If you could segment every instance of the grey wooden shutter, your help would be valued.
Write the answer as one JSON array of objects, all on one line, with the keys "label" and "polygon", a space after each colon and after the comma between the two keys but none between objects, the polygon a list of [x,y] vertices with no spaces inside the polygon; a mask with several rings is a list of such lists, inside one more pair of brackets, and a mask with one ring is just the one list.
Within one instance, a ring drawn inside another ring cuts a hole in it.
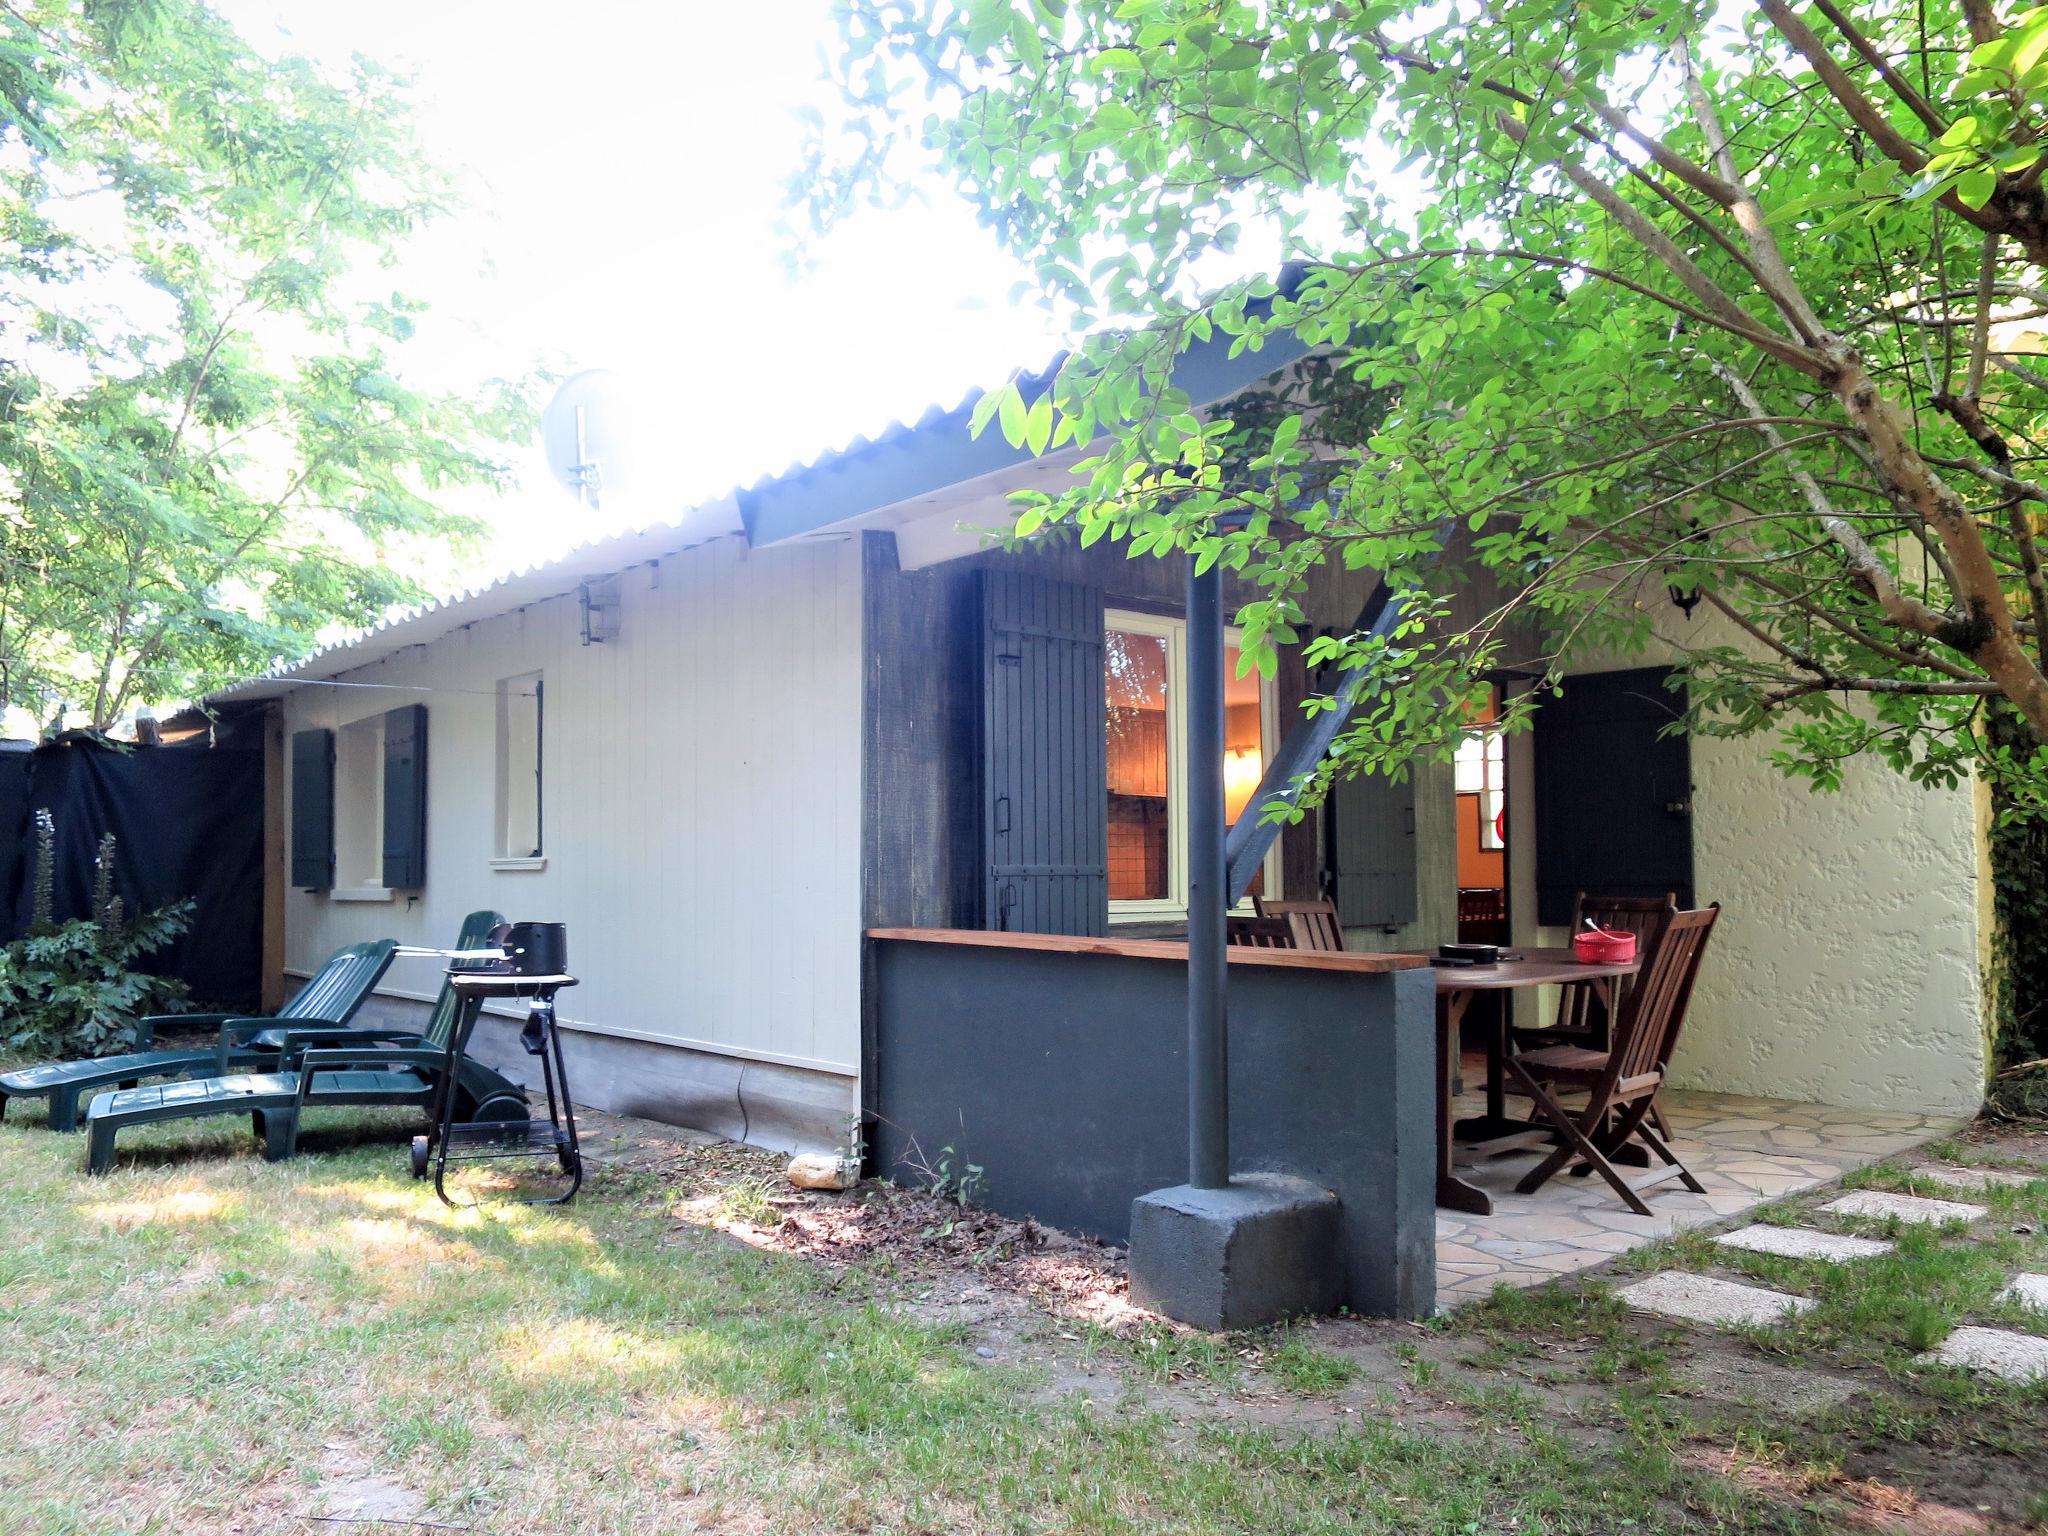
[{"label": "grey wooden shutter", "polygon": [[983,727],[984,925],[991,930],[1097,935],[1107,932],[1107,805],[1102,592],[1097,588],[998,570],[982,572],[984,702]]},{"label": "grey wooden shutter", "polygon": [[290,849],[291,884],[298,888],[322,890],[332,887],[334,875],[334,735],[326,728],[296,731],[292,736],[290,764],[291,816]]},{"label": "grey wooden shutter", "polygon": [[391,889],[415,889],[424,885],[426,854],[426,794],[427,706],[415,704],[389,711],[384,715],[382,883]]},{"label": "grey wooden shutter", "polygon": [[1399,783],[1375,773],[1342,780],[1332,788],[1327,807],[1334,898],[1344,927],[1397,927],[1414,921],[1417,910],[1417,867],[1414,776],[1412,772]]}]

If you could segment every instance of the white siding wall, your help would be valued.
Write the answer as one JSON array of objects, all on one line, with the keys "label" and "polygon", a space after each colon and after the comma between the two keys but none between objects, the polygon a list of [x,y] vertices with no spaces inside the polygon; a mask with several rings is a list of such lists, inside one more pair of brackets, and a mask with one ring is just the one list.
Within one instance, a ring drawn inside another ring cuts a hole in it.
[{"label": "white siding wall", "polygon": [[[425,889],[384,902],[353,902],[294,889],[287,898],[287,967],[306,970],[339,945],[378,935],[447,946],[468,910],[491,905],[510,917],[567,922],[579,989],[563,996],[563,1019],[596,1031],[853,1074],[859,1058],[861,657],[859,545],[852,540],[755,550],[727,538],[624,575],[622,634],[611,642],[583,647],[575,593],[467,629],[342,678],[343,682],[424,685],[433,692],[303,686],[286,700],[287,730],[338,726],[412,701],[429,706],[428,864]],[[497,680],[537,670],[545,675],[545,862],[541,871],[494,871]],[[386,979],[398,995],[432,996],[440,977],[428,960],[399,960]]]}]

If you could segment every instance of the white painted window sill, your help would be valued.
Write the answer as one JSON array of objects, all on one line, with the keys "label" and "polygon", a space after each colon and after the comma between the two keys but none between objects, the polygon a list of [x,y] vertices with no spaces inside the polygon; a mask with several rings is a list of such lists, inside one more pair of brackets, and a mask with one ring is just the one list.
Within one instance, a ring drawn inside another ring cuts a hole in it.
[{"label": "white painted window sill", "polygon": [[547,859],[545,855],[528,857],[494,858],[488,861],[490,868],[496,871],[511,872],[536,872],[544,870],[547,864]]},{"label": "white painted window sill", "polygon": [[[1188,919],[1187,907],[1160,904],[1156,906],[1134,907],[1113,906],[1107,916],[1110,926],[1144,924],[1185,923]],[[1247,900],[1229,909],[1227,916],[1256,916],[1255,904]]]},{"label": "white painted window sill", "polygon": [[391,903],[394,899],[393,889],[382,887],[360,886],[361,887],[335,888],[329,892],[330,900],[338,902]]}]

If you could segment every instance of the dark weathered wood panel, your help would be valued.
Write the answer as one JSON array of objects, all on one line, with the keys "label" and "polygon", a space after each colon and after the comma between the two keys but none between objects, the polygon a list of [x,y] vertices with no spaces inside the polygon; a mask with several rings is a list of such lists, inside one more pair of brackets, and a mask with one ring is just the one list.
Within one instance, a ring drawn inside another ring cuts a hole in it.
[{"label": "dark weathered wood panel", "polygon": [[978,763],[980,720],[980,619],[972,575],[947,565],[909,573],[897,569],[892,534],[872,531],[863,535],[863,910],[865,923],[972,928],[981,922],[981,787]]},{"label": "dark weathered wood panel", "polygon": [[[897,569],[893,534],[872,530],[863,535],[864,782],[863,901],[866,924],[972,928],[991,925],[983,906],[980,742],[982,701],[979,584],[983,571],[998,570],[1100,589],[1105,606],[1179,615],[1184,603],[1184,565],[1178,558],[1127,558],[1120,547],[1104,542],[1083,550],[1072,537],[1055,538],[1016,552],[996,550],[911,572]],[[1311,630],[1348,628],[1377,579],[1371,574],[1325,568],[1312,576],[1306,602]],[[1283,885],[1294,896],[1320,893],[1324,865],[1320,813],[1313,813],[1283,837]],[[1278,725],[1283,734],[1295,723],[1311,687],[1297,650],[1281,657]],[[1254,589],[1229,577],[1224,597],[1232,608],[1256,597]]]}]

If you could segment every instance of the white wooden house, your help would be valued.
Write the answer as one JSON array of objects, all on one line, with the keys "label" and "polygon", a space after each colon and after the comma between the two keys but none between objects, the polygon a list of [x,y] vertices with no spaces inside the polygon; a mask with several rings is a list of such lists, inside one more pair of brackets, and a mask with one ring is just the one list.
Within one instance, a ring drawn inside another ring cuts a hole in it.
[{"label": "white wooden house", "polygon": [[[997,525],[1013,488],[1057,484],[1065,467],[968,434],[969,401],[683,514],[431,604],[219,695],[217,705],[267,711],[271,754],[266,952],[279,991],[339,945],[373,936],[446,943],[471,908],[567,923],[580,987],[563,1002],[579,1099],[788,1148],[841,1142],[862,1105],[865,931],[880,925],[1159,934],[1185,911],[1180,570],[1104,546],[993,553],[968,528]],[[1553,926],[1574,887],[1653,886],[1727,907],[1675,1071],[1690,1086],[1925,1111],[1969,1111],[1982,1092],[1989,908],[1980,795],[1918,788],[1874,765],[1854,765],[1842,794],[1816,797],[1776,774],[1763,741],[1654,742],[1665,695],[1638,659],[1569,689],[1553,725],[1391,785],[1352,786],[1266,853],[1258,877],[1268,893],[1338,893],[1354,948],[1423,949],[1457,934],[1460,893],[1498,892],[1505,932],[1528,943]],[[1312,685],[1295,657],[1272,684],[1233,684],[1231,785],[1256,786]],[[1193,354],[1181,378],[1197,399],[1222,399],[1291,359],[1271,348],[1256,359]],[[1371,578],[1329,577],[1311,599],[1317,625],[1351,625],[1370,595]],[[395,965],[376,1006],[397,1013],[424,1005],[439,981],[428,961]],[[1673,636],[1692,622],[1674,610],[1657,620]]]}]

